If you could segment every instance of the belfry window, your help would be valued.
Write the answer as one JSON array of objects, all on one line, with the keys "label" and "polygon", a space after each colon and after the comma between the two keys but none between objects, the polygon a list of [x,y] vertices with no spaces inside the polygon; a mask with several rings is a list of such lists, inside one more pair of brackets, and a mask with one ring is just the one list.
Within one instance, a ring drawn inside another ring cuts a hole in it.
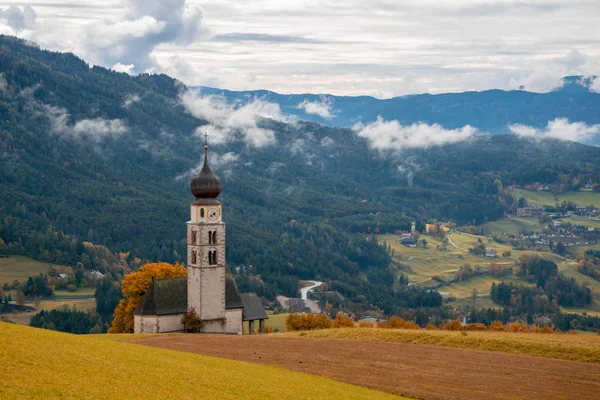
[{"label": "belfry window", "polygon": [[212,235],[212,244],[217,244],[217,232],[215,231],[213,231],[211,237]]},{"label": "belfry window", "polygon": [[197,260],[197,254],[195,250],[193,250],[191,256],[191,264],[196,264]]},{"label": "belfry window", "polygon": [[209,265],[216,265],[217,263],[217,252],[215,251],[211,251],[208,253],[209,259]]},{"label": "belfry window", "polygon": [[197,237],[197,233],[196,231],[192,231],[192,235],[191,239],[192,245],[196,245]]},{"label": "belfry window", "polygon": [[204,208],[201,208],[200,211],[200,217],[203,218],[204,218],[205,215]]}]

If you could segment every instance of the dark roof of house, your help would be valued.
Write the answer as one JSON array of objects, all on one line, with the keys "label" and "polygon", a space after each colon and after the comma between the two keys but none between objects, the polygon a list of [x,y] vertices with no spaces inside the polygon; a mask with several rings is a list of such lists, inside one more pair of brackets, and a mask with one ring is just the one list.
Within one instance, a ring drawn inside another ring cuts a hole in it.
[{"label": "dark roof of house", "polygon": [[[180,314],[187,312],[187,276],[153,280],[147,291],[134,312],[135,315],[157,315]],[[243,308],[243,304],[234,279],[233,277],[227,276],[225,284],[225,309]]]},{"label": "dark roof of house", "polygon": [[225,295],[226,309],[243,308],[244,306],[236,285],[235,280],[232,275],[226,275]]},{"label": "dark roof of house", "polygon": [[253,293],[241,293],[241,299],[243,303],[243,321],[269,319],[258,297]]}]

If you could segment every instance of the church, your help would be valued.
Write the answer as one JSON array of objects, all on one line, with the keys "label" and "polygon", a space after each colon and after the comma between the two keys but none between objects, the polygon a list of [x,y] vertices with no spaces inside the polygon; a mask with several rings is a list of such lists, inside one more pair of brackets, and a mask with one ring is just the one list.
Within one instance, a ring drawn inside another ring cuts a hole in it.
[{"label": "church", "polygon": [[222,218],[222,205],[218,200],[222,187],[220,180],[211,170],[208,164],[208,145],[204,145],[204,165],[200,172],[191,180],[191,191],[195,198],[190,207],[190,219],[187,223],[187,277],[182,277],[153,280],[134,313],[134,333],[159,333],[183,331],[182,317],[189,310],[194,310],[202,322],[202,332],[213,333],[242,334],[245,320],[248,322],[248,333],[254,334],[254,321],[259,321],[259,331],[263,334],[265,321],[268,317],[258,297],[253,293],[239,293],[234,278],[226,273],[226,225]]}]

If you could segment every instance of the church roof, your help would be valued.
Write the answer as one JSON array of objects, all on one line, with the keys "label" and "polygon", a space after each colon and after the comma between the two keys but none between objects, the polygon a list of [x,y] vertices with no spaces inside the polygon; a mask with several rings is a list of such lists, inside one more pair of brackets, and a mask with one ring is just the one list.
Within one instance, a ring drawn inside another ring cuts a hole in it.
[{"label": "church roof", "polygon": [[[181,314],[187,312],[187,276],[153,280],[147,291],[134,312],[135,315],[158,315]],[[243,308],[243,305],[234,278],[228,275],[225,282],[225,309]]]},{"label": "church roof", "polygon": [[256,294],[252,293],[242,293],[241,298],[243,305],[243,321],[253,320],[257,320],[268,319],[268,316],[265,311],[264,308]]},{"label": "church roof", "polygon": [[218,177],[213,173],[208,164],[208,146],[205,146],[205,155],[203,167],[197,175],[193,177],[191,184],[191,191],[197,201],[208,200],[216,200],[221,192],[222,185]]},{"label": "church roof", "polygon": [[137,315],[161,315],[185,313],[187,310],[187,276],[171,278],[157,280],[153,280],[138,306],[134,312]]}]

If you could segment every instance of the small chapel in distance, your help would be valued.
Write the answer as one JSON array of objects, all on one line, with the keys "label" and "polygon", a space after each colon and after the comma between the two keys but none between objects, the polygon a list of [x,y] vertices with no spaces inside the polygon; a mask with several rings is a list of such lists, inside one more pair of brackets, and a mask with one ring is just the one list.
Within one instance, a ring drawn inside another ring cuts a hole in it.
[{"label": "small chapel in distance", "polygon": [[187,311],[193,309],[203,323],[202,332],[217,333],[242,334],[244,321],[248,321],[250,335],[254,333],[254,321],[259,321],[259,331],[263,334],[265,321],[268,317],[258,297],[253,293],[239,293],[234,278],[226,273],[225,253],[226,249],[226,225],[222,218],[222,204],[217,200],[222,188],[221,182],[208,166],[208,146],[204,145],[204,165],[200,172],[191,180],[191,191],[195,198],[190,207],[191,219],[187,223],[187,277],[182,277],[153,280],[140,303],[134,312],[134,333],[159,333],[183,331],[182,318]]}]

